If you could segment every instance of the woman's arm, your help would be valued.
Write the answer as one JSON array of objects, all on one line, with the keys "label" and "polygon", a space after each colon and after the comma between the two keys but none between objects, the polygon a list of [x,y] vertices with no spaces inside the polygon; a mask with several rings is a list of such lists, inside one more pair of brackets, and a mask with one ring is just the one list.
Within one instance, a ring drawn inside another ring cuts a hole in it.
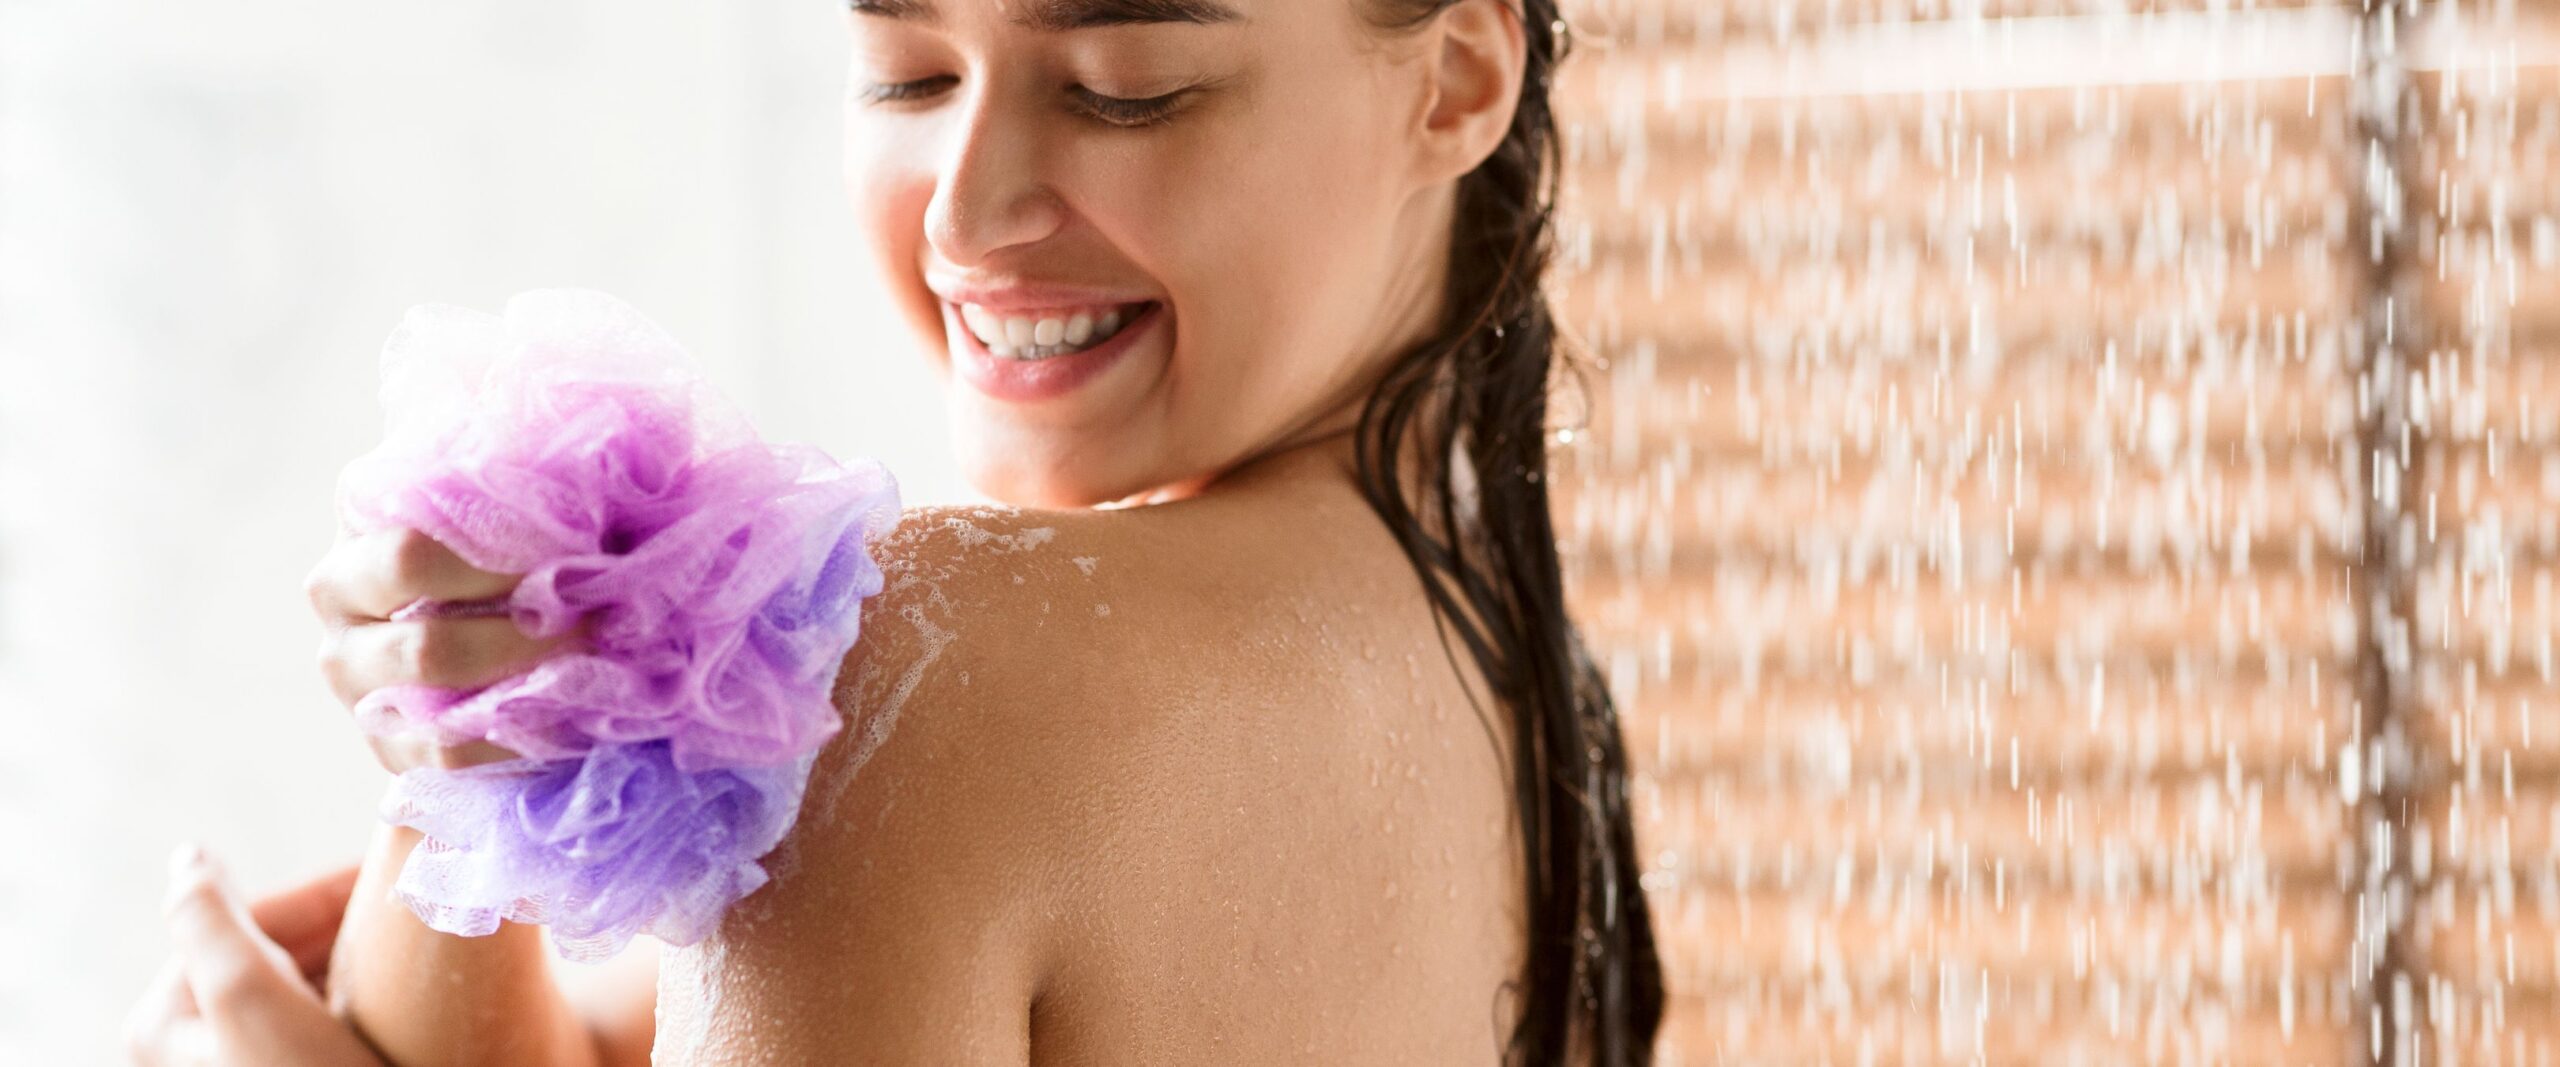
[{"label": "woman's arm", "polygon": [[324,1003],[318,988],[356,871],[351,866],[252,902],[239,897],[218,862],[192,844],[172,855],[170,892],[163,906],[173,948],[167,965],[128,1014],[125,1026],[126,1059],[133,1066],[267,1064],[300,1067],[382,1067],[381,1062]]},{"label": "woman's arm", "polygon": [[421,839],[417,830],[389,825],[378,831],[354,890],[333,959],[329,986],[333,1005],[395,1067],[501,1063],[531,1067],[608,1067],[647,1062],[648,1037],[629,1033],[634,1019],[645,1026],[647,1006],[615,1003],[593,1005],[598,1018],[590,1020],[562,989],[547,960],[550,952],[538,927],[506,922],[488,936],[464,937],[431,930],[390,892],[402,865]]},{"label": "woman's arm", "polygon": [[[329,965],[329,1003],[395,1067],[480,1063],[606,1067],[647,1059],[649,1003],[632,1004],[629,984],[587,1013],[564,992],[548,965],[549,950],[538,927],[508,923],[484,937],[460,937],[431,930],[394,896],[391,887],[422,835],[407,827],[380,827],[356,881]],[[532,639],[505,617],[429,614],[401,620],[404,608],[425,601],[460,605],[502,599],[513,590],[518,577],[479,570],[424,534],[398,529],[339,540],[305,583],[313,605],[327,627],[320,664],[335,693],[352,708],[380,687],[396,683],[475,689],[529,668],[572,638]],[[424,765],[459,766],[513,755],[484,741],[445,750],[420,739],[367,736],[378,760],[393,773]]]},{"label": "woman's arm", "polygon": [[[358,894],[381,892],[398,869],[391,844],[379,843],[368,865],[349,866],[252,901],[241,898],[201,849],[184,848],[173,858],[167,916],[172,942],[171,960],[128,1014],[125,1026],[126,1059],[135,1066],[253,1064],[263,1067],[385,1067],[342,1013],[331,1012],[328,974],[361,970],[347,964],[359,940],[388,941],[380,935],[360,935],[358,923],[375,924],[407,911],[394,900],[371,916],[355,915]],[[620,1067],[649,1064],[653,1036],[658,943],[643,937],[605,965],[561,967],[558,984],[592,1039],[593,1058],[574,1062]],[[468,1055],[468,1049],[452,1048],[443,1054]]]},{"label": "woman's arm", "polygon": [[565,995],[596,1041],[601,1067],[650,1067],[654,1043],[661,945],[654,937],[635,937],[621,953],[595,965],[566,962],[555,955],[550,958],[551,968]]}]

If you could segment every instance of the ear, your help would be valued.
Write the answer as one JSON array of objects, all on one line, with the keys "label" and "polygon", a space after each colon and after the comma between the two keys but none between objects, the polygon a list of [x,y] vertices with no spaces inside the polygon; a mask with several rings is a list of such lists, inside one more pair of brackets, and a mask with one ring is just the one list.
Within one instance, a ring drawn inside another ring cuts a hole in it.
[{"label": "ear", "polygon": [[1525,63],[1525,35],[1512,0],[1457,0],[1435,17],[1431,27],[1423,111],[1416,134],[1428,180],[1454,180],[1473,170],[1499,146],[1507,134],[1517,108]]}]

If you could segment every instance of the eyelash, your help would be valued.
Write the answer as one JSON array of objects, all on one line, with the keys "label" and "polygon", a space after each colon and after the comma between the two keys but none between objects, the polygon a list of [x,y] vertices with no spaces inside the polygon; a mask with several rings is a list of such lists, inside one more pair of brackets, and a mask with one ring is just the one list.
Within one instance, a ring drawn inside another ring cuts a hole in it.
[{"label": "eyelash", "polygon": [[[1148,127],[1166,123],[1193,89],[1186,88],[1149,98],[1122,98],[1096,93],[1081,86],[1074,86],[1069,91],[1079,109],[1089,116],[1107,125],[1127,129]],[[912,102],[927,98],[957,82],[954,76],[943,75],[907,82],[871,85],[860,92],[864,102],[879,105]]]},{"label": "eyelash", "polygon": [[1163,124],[1168,121],[1191,89],[1181,89],[1154,97],[1139,99],[1111,97],[1077,86],[1070,91],[1088,115],[1108,124],[1123,128],[1139,128]]},{"label": "eyelash", "polygon": [[861,91],[860,96],[866,103],[879,104],[907,102],[924,98],[956,81],[956,77],[945,75],[907,82],[869,85]]}]

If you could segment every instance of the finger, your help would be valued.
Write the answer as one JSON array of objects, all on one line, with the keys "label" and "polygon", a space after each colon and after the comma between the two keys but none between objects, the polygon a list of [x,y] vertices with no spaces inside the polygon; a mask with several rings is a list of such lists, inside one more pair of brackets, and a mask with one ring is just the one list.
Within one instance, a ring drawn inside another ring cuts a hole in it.
[{"label": "finger", "polygon": [[471,565],[448,547],[419,531],[394,527],[336,543],[306,579],[305,586],[315,611],[334,626],[388,618],[393,612],[420,599],[467,601],[506,596],[516,586],[519,577],[487,571]]},{"label": "finger", "polygon": [[391,621],[409,621],[415,619],[506,617],[512,614],[511,604],[505,596],[473,600],[450,600],[422,598],[393,611],[387,618]]},{"label": "finger", "polygon": [[427,759],[435,766],[450,770],[521,758],[521,754],[492,742],[474,741],[456,746],[434,746]]},{"label": "finger", "polygon": [[176,1021],[148,1038],[146,1043],[128,1044],[128,1062],[139,1067],[226,1067],[226,1061],[215,1037],[203,1019],[191,1016]]},{"label": "finger", "polygon": [[164,1043],[166,1062],[173,1067],[234,1067],[239,1061],[226,1058],[213,1029],[201,1018],[190,1018],[173,1027]]},{"label": "finger", "polygon": [[250,916],[260,930],[291,956],[305,978],[317,985],[323,977],[360,868],[352,865],[317,876],[297,885],[260,897],[249,905]]},{"label": "finger", "polygon": [[165,962],[155,978],[149,995],[160,1017],[173,1021],[195,1017],[200,1013],[185,979],[182,961],[173,957]]},{"label": "finger", "polygon": [[298,1010],[322,1009],[284,951],[260,934],[215,860],[190,844],[172,856],[172,883],[165,911],[186,986],[217,1043],[228,1049],[245,1050],[272,1047],[295,1028]]},{"label": "finger", "polygon": [[508,618],[448,618],[401,622],[370,622],[331,632],[324,640],[320,666],[330,688],[350,708],[372,691],[393,684],[419,684],[456,689],[475,689],[527,670],[574,639],[569,633],[541,639],[524,633]]},{"label": "finger", "polygon": [[492,742],[474,741],[459,745],[439,745],[415,736],[391,735],[368,735],[367,740],[379,763],[395,773],[416,767],[431,766],[450,770],[521,758],[522,754]]},{"label": "finger", "polygon": [[175,1031],[195,1017],[195,1007],[185,985],[179,961],[173,958],[164,965],[126,1016],[122,1032],[128,1061],[138,1067],[163,1067],[174,1062]]}]

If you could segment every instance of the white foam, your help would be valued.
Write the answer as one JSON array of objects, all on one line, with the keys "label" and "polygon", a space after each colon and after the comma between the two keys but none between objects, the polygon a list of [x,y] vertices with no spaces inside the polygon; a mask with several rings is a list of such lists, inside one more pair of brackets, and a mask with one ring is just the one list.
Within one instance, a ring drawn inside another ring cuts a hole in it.
[{"label": "white foam", "polygon": [[[851,752],[830,762],[826,775],[811,777],[800,823],[810,825],[836,820],[842,798],[857,774],[893,734],[907,704],[938,659],[958,636],[951,620],[955,608],[941,586],[963,567],[984,567],[989,555],[1027,553],[1055,540],[1056,529],[1043,526],[1003,534],[973,522],[967,516],[943,512],[936,521],[920,521],[913,515],[882,541],[887,580],[875,603],[895,606],[870,618],[858,642],[876,639],[875,628],[887,626],[892,619],[914,629],[914,653],[894,663],[857,655],[852,679],[837,689],[844,697]],[[780,880],[797,866],[800,835],[793,832],[764,861],[768,873]],[[904,551],[899,546],[929,545],[945,534],[963,550],[953,559],[948,553]],[[991,507],[974,510],[994,519],[1018,514],[1012,508]]]},{"label": "white foam", "polygon": [[920,585],[926,586],[920,600],[901,604],[894,616],[913,627],[917,635],[916,654],[896,666],[896,678],[885,678],[890,666],[869,657],[861,658],[852,687],[853,715],[858,723],[854,750],[819,787],[818,800],[829,820],[837,816],[836,806],[855,775],[890,737],[905,707],[930,668],[957,635],[946,623],[951,605],[939,587],[920,575],[908,574],[889,586],[882,595],[897,598]]},{"label": "white foam", "polygon": [[[931,538],[937,532],[947,533],[964,551],[956,561],[904,555],[880,596],[899,606],[893,616],[914,628],[917,638],[915,654],[902,663],[886,665],[862,656],[851,687],[853,707],[847,712],[855,719],[854,751],[822,782],[814,783],[812,798],[830,819],[852,778],[890,737],[907,703],[933,664],[956,638],[956,629],[949,621],[954,607],[940,586],[960,568],[982,566],[989,555],[1026,553],[1055,541],[1056,529],[1042,525],[1004,534],[972,522],[967,515],[945,513],[933,524],[907,522],[891,534],[888,544]],[[1019,515],[1015,508],[990,507],[975,510],[995,519]]]},{"label": "white foam", "polygon": [[944,519],[943,528],[953,531],[963,548],[978,548],[990,546],[1005,552],[1020,552],[1037,548],[1054,540],[1056,531],[1051,527],[1034,527],[1011,533],[995,533],[968,521],[964,516],[952,515]]},{"label": "white foam", "polygon": [[694,946],[664,946],[659,957],[654,1038],[651,1062],[660,1065],[697,1063],[707,1049],[711,1019],[722,996],[722,978],[727,951],[717,932]]}]

